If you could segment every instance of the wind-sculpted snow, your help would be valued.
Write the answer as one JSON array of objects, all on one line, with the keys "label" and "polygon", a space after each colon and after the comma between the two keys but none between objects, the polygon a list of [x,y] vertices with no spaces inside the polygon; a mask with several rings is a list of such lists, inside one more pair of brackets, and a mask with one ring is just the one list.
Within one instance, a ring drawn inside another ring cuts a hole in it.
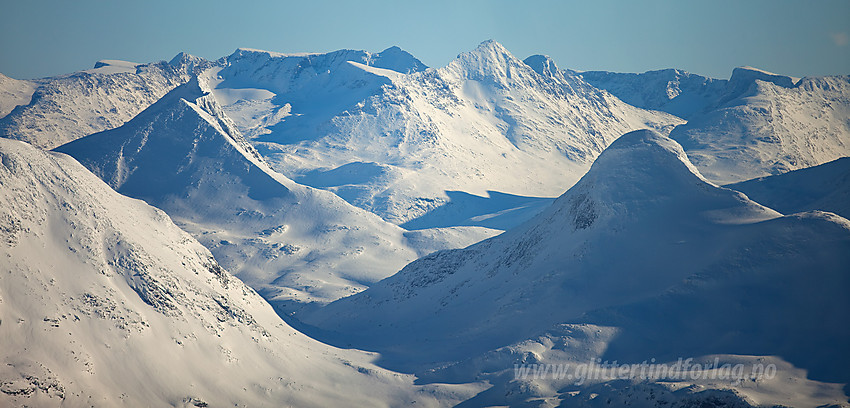
[{"label": "wind-sculpted snow", "polygon": [[[844,294],[850,287],[846,267],[850,262],[850,221],[828,213],[806,213],[785,217],[748,199],[743,194],[711,184],[702,177],[676,142],[647,129],[623,135],[598,157],[588,173],[548,209],[518,228],[465,249],[438,252],[413,262],[397,274],[356,295],[335,302],[307,316],[305,321],[322,329],[321,337],[381,353],[386,366],[430,374],[435,382],[472,364],[465,381],[482,374],[473,367],[488,362],[475,356],[533,338],[562,323],[613,328],[617,336],[579,341],[576,348],[591,357],[637,363],[652,358],[669,362],[678,356],[735,355],[779,355],[794,366],[809,370],[813,379],[829,382],[847,382],[843,368],[850,360],[842,345],[850,340],[850,331],[840,322],[847,319],[850,304]],[[508,381],[505,396],[517,391],[522,398],[553,396],[558,387],[505,379],[509,368],[528,361],[516,353],[492,370],[494,383]],[[443,369],[445,361],[459,361],[454,369]],[[531,387],[510,391],[511,384]],[[498,398],[487,403],[511,405]],[[829,398],[842,395],[836,387]]]},{"label": "wind-sculpted snow", "polygon": [[95,69],[54,77],[34,80],[35,90],[22,106],[0,119],[0,137],[22,140],[42,148],[50,149],[81,137],[97,132],[118,127],[135,116],[175,87],[189,80],[194,70],[208,68],[211,63],[181,52],[171,63],[136,64],[119,61],[100,61]]},{"label": "wind-sculpted snow", "polygon": [[[144,200],[166,211],[176,222],[209,248],[221,263],[287,313],[308,302],[328,302],[364,289],[370,284],[388,276],[423,252],[451,245],[463,246],[471,243],[463,235],[412,235],[372,214],[352,206],[329,192],[302,186],[273,171],[242,136],[206,89],[206,85],[196,78],[177,88],[122,127],[85,137],[57,149],[70,154],[121,193]],[[472,234],[480,239],[491,235]]]},{"label": "wind-sculpted snow", "polygon": [[220,267],[206,248],[175,226],[163,212],[136,200],[119,195],[68,156],[40,151],[22,142],[0,139],[0,314],[0,405],[5,406],[291,406],[364,406],[443,405],[473,396],[478,386],[414,387],[410,376],[388,372],[369,364],[366,353],[335,349],[308,338],[286,325],[259,295]]},{"label": "wind-sculpted snow", "polygon": [[[219,81],[212,90],[227,112],[273,167],[296,181],[331,190],[351,203],[398,224],[412,221],[449,202],[446,191],[458,191],[483,196],[490,190],[520,196],[555,197],[577,180],[600,151],[623,132],[650,125],[659,129],[682,122],[669,115],[636,109],[574,77],[540,75],[492,40],[472,52],[464,53],[446,67],[405,74],[406,70],[352,58],[349,51],[307,56],[276,55],[271,53],[243,52],[227,58],[228,65],[213,76]],[[358,171],[348,182],[331,185],[321,182],[333,174]],[[466,218],[486,215],[471,213]]]}]

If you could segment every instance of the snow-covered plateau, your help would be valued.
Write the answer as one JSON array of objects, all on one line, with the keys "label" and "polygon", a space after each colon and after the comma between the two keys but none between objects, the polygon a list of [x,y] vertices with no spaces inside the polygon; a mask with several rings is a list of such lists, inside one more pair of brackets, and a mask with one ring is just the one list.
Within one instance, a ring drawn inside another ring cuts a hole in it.
[{"label": "snow-covered plateau", "polygon": [[88,70],[48,78],[14,79],[0,74],[0,407],[210,406],[267,407],[387,406],[530,407],[850,407],[850,194],[850,76],[794,78],[750,67],[734,68],[729,79],[714,79],[676,69],[631,73],[565,70],[544,54],[520,59],[491,39],[439,68],[430,68],[401,48],[290,54],[243,48],[212,62],[183,52],[166,62],[140,63],[103,59]]}]

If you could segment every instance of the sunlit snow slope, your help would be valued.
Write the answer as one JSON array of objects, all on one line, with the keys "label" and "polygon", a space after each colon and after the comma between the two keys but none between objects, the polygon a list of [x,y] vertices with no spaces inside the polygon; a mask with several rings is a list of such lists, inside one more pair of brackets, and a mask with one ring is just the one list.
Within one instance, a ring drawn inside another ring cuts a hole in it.
[{"label": "sunlit snow slope", "polygon": [[[38,147],[50,149],[89,134],[120,126],[160,98],[173,88],[187,81],[195,70],[207,67],[210,63],[182,52],[169,63],[136,64],[123,61],[106,60],[98,62],[93,69],[65,75],[29,81],[34,90],[29,91],[26,97],[13,103],[21,106],[7,115],[0,115],[0,137],[26,141]],[[0,90],[0,108],[6,109],[7,99]]]},{"label": "sunlit snow slope", "polygon": [[609,91],[629,103],[643,108],[663,110],[690,119],[688,123],[677,128],[670,135],[683,146],[693,162],[709,180],[725,184],[814,166],[850,155],[850,77],[844,76],[793,78],[749,67],[734,69],[730,80],[717,80],[677,70],[652,71],[641,74],[626,74],[603,72],[587,72],[579,74],[593,85]]},{"label": "sunlit snow slope", "polygon": [[804,78],[795,84],[792,79],[746,68],[739,68],[734,71],[729,84],[732,89],[729,95],[735,95],[734,89],[742,89],[742,93],[711,111],[694,117],[686,124],[675,129],[670,135],[681,144],[693,162],[708,179],[720,183],[731,183],[818,165],[850,155],[850,124],[847,119],[850,115],[850,76]]},{"label": "sunlit snow slope", "polygon": [[20,105],[25,105],[29,103],[37,85],[34,81],[19,80],[0,74],[0,118],[6,116],[16,107]]},{"label": "sunlit snow slope", "polygon": [[0,406],[112,407],[117,406],[399,406],[447,404],[472,394],[458,386],[448,392],[439,387],[413,387],[412,378],[372,367],[364,353],[334,349],[308,338],[285,325],[266,302],[251,289],[222,269],[202,245],[175,226],[163,212],[117,193],[68,156],[40,151],[22,142],[0,139],[0,345]]}]

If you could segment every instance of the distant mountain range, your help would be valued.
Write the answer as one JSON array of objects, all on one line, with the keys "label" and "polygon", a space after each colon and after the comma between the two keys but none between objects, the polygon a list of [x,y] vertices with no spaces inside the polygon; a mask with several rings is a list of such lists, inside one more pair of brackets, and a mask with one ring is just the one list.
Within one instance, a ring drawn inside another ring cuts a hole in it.
[{"label": "distant mountain range", "polygon": [[[0,76],[0,370],[0,405],[21,406],[245,406],[849,406],[847,389],[850,241],[848,162],[850,144],[850,76],[793,78],[748,67],[736,68],[728,81],[672,69],[635,74],[564,70],[543,54],[520,60],[492,39],[440,68],[430,68],[402,49],[289,54],[243,48],[214,62],[182,52],[168,62],[140,63],[102,59],[90,70],[48,78],[21,80]],[[576,370],[597,365],[673,364],[687,358],[699,365],[703,376],[635,378],[591,377]],[[717,376],[723,366],[773,367],[726,380]],[[565,375],[540,375],[543,368]]]}]

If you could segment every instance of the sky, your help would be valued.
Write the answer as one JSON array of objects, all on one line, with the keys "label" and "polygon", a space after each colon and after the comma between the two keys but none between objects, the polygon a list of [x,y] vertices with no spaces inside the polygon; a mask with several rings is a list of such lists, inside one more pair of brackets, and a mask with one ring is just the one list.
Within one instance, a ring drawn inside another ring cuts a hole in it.
[{"label": "sky", "polygon": [[747,65],[790,76],[850,75],[850,0],[752,0],[680,1],[538,0],[321,1],[244,0],[240,2],[175,0],[118,1],[112,0],[0,0],[0,73],[20,79],[44,77],[91,68],[98,59],[117,59],[139,62],[168,60],[181,51],[211,59],[223,57],[242,47],[282,52],[325,52],[346,48],[378,52],[395,44],[412,53],[429,67],[442,67],[460,53],[474,49],[482,41],[494,38],[520,59],[535,54],[549,54],[561,68],[631,72],[675,68],[717,78],[728,78],[734,67]]}]

